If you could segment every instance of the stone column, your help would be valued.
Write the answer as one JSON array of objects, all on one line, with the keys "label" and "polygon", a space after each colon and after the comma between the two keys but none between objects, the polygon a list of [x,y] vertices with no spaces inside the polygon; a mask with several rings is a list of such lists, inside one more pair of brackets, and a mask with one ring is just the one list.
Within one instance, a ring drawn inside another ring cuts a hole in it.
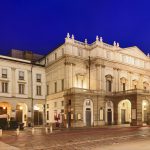
[{"label": "stone column", "polygon": [[119,76],[120,69],[116,69],[115,73],[116,71],[116,76],[115,74],[116,78],[116,92],[120,91],[119,90],[120,78],[120,74]]},{"label": "stone column", "polygon": [[137,125],[140,125],[141,127],[142,123],[142,101],[140,97],[137,97]]},{"label": "stone column", "polygon": [[140,76],[138,83],[138,87],[136,88],[140,89],[143,89],[143,75],[141,73]]},{"label": "stone column", "polygon": [[132,88],[132,83],[131,78],[132,72],[128,72],[128,90],[131,90]]},{"label": "stone column", "polygon": [[105,83],[106,82],[105,75],[105,65],[101,65],[101,79],[100,83],[101,83],[100,89],[104,90],[105,91],[106,90]]},{"label": "stone column", "polygon": [[11,88],[12,93],[12,97],[15,97],[16,95],[16,91],[17,93],[16,88],[16,76],[15,71],[16,69],[15,68],[11,68],[12,74],[12,90]]},{"label": "stone column", "polygon": [[32,97],[32,92],[31,94],[32,90],[31,87],[32,89],[31,85],[32,87],[31,78],[31,71],[28,71],[28,76],[27,74],[28,80],[28,97]]},{"label": "stone column", "polygon": [[70,85],[69,79],[70,77],[70,67],[71,63],[69,62],[65,62],[65,89],[68,89]]},{"label": "stone column", "polygon": [[101,67],[100,64],[96,64],[95,67],[96,65],[96,90],[100,90],[101,80],[101,76],[100,71]]},{"label": "stone column", "polygon": [[118,123],[118,102],[113,103],[114,105],[114,124],[117,125]]},{"label": "stone column", "polygon": [[114,68],[113,69],[113,80],[114,78],[113,83],[113,92],[116,92],[117,90],[117,75],[116,70],[118,69]]},{"label": "stone column", "polygon": [[74,84],[75,80],[75,71],[74,73],[75,68],[75,64],[73,62],[72,64],[72,83],[71,87],[75,87],[75,82]]}]

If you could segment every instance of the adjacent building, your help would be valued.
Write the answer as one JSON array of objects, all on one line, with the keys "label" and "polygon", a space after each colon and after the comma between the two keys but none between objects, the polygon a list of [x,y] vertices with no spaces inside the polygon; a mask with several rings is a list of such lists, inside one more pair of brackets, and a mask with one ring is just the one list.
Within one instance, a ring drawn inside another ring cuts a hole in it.
[{"label": "adjacent building", "polygon": [[22,122],[26,126],[29,124],[34,123],[35,125],[42,124],[43,124],[44,120],[44,110],[46,85],[45,72],[45,67],[42,65],[36,65],[27,60],[26,60],[15,58],[4,56],[0,56],[0,115],[7,114],[8,120],[17,120],[18,122]]}]

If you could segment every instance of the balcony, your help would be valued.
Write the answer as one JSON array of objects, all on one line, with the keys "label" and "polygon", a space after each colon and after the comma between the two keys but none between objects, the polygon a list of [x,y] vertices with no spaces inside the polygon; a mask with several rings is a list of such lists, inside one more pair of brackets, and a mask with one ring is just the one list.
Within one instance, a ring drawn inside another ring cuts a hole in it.
[{"label": "balcony", "polygon": [[141,94],[146,95],[150,95],[150,91],[149,90],[137,89],[133,89],[124,91],[114,92],[107,92],[103,90],[92,90],[80,88],[71,88],[67,90],[64,92],[64,95],[77,94],[87,94],[91,95],[89,94],[96,95],[111,96],[117,96],[126,95]]},{"label": "balcony", "polygon": [[129,90],[116,92],[112,92],[111,94],[112,96],[125,95],[137,94],[150,95],[150,91],[149,90],[139,89],[133,89]]}]

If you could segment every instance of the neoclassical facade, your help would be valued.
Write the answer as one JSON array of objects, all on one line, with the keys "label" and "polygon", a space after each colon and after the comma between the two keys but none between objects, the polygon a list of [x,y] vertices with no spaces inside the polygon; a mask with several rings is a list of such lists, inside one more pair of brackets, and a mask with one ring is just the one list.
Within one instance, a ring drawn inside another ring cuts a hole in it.
[{"label": "neoclassical facade", "polygon": [[46,104],[46,113],[47,123],[51,123],[60,122],[64,126],[78,127],[85,126],[93,126],[117,124],[143,125],[145,123],[149,124],[150,120],[150,84],[150,58],[143,53],[138,47],[121,48],[118,43],[115,42],[111,45],[104,43],[102,38],[96,37],[96,41],[91,44],[88,44],[86,39],[85,42],[75,41],[73,34],[71,38],[69,33],[65,39],[65,43],[50,53],[40,61],[41,64],[45,64],[47,91]]},{"label": "neoclassical facade", "polygon": [[39,60],[34,63],[28,60],[21,59],[4,56],[0,56],[0,116],[7,113],[8,119],[14,119],[27,125],[32,122],[35,125],[58,123],[65,127],[99,126],[103,125],[122,124],[141,125],[150,123],[150,57],[145,55],[139,48],[135,47],[121,48],[118,43],[115,42],[111,45],[104,43],[102,38],[96,37],[96,41],[89,45],[87,41],[83,42],[75,40],[73,34],[71,38],[68,33],[65,39],[65,43],[60,46]]},{"label": "neoclassical facade", "polygon": [[0,118],[1,118],[7,114],[7,119],[10,120],[16,120],[16,121],[24,123],[25,126],[32,123],[36,125],[41,124],[43,124],[45,115],[44,114],[45,95],[46,87],[45,71],[45,67],[42,65],[37,64],[33,64],[31,61],[20,59],[4,56],[1,55],[0,58]]}]

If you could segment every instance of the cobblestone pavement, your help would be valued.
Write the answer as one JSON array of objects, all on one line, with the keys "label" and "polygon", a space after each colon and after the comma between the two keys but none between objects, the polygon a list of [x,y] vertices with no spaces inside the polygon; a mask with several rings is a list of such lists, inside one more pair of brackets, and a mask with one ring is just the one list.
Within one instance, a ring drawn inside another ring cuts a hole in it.
[{"label": "cobblestone pavement", "polygon": [[23,150],[92,150],[96,149],[96,150],[100,149],[101,150],[106,149],[106,147],[110,147],[110,149],[108,150],[111,150],[112,146],[117,145],[124,144],[128,144],[129,146],[129,143],[146,141],[150,142],[150,128],[148,127],[117,127],[113,126],[115,127],[110,127],[88,128],[68,129],[60,130],[56,130],[52,133],[50,133],[46,134],[44,128],[36,128],[35,131],[34,135],[32,135],[31,128],[28,128],[23,131],[20,132],[19,136],[16,136],[16,132],[14,131],[3,131],[3,135],[0,139],[0,141]]}]

